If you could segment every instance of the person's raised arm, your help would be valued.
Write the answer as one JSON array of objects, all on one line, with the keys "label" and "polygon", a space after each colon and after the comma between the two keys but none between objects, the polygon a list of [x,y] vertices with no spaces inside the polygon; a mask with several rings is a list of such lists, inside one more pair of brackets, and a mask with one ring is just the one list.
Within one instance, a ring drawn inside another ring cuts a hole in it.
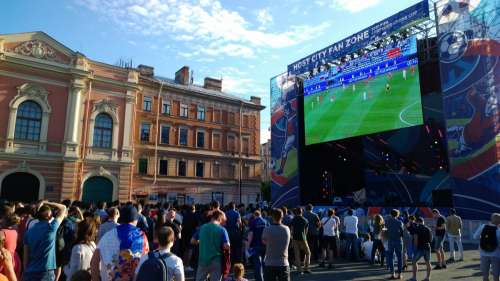
[{"label": "person's raised arm", "polygon": [[45,204],[51,207],[53,207],[57,209],[57,214],[55,217],[56,221],[57,220],[60,224],[67,214],[67,209],[65,205],[53,202],[46,202]]}]

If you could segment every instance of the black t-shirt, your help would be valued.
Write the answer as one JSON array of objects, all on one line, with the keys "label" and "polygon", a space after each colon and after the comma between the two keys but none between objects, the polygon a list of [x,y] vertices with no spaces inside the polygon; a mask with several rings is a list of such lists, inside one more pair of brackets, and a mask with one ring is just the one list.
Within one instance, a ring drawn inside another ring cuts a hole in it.
[{"label": "black t-shirt", "polygon": [[416,234],[416,229],[417,225],[414,223],[409,223],[408,227],[407,228],[408,231],[410,235],[412,235]]},{"label": "black t-shirt", "polygon": [[175,240],[177,240],[181,231],[180,223],[176,220],[171,221],[167,220],[164,224],[164,226],[166,226],[171,227],[174,232],[175,238]]},{"label": "black t-shirt", "polygon": [[292,221],[291,223],[292,231],[292,239],[295,240],[301,241],[305,241],[308,239],[306,238],[308,225],[308,220],[306,219],[302,216],[295,216]]},{"label": "black t-shirt", "polygon": [[[436,223],[436,227],[441,227],[446,225],[446,222],[444,217],[443,216],[439,216],[437,219]],[[444,236],[446,232],[445,228],[441,229],[436,229],[435,234],[437,236]]]},{"label": "black t-shirt", "polygon": [[416,225],[415,228],[415,234],[417,237],[417,249],[420,250],[430,250],[431,247],[430,244],[432,240],[432,232],[427,226],[423,225]]}]

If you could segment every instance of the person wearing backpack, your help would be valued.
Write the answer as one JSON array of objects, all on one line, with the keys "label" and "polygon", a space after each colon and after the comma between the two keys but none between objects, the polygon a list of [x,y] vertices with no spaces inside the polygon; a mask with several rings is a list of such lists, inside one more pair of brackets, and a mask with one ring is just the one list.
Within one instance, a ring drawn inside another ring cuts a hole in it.
[{"label": "person wearing backpack", "polygon": [[175,237],[173,229],[167,226],[164,226],[157,229],[156,233],[159,245],[159,249],[151,252],[141,258],[136,270],[135,281],[185,281],[184,271],[184,268],[182,260],[171,252],[171,249],[174,243]]},{"label": "person wearing backpack", "polygon": [[130,204],[126,204],[120,211],[121,224],[115,228],[108,231],[99,241],[91,261],[92,281],[113,281],[117,280],[124,281],[129,281],[133,280],[136,267],[141,257],[149,252],[149,244],[145,233],[136,226],[138,221],[138,213],[136,208]]},{"label": "person wearing backpack", "polygon": [[481,225],[476,231],[473,236],[474,239],[480,239],[480,245],[479,249],[480,255],[480,267],[483,277],[483,281],[489,280],[490,267],[492,272],[493,277],[493,281],[499,281],[500,269],[500,213],[492,213],[490,223]]},{"label": "person wearing backpack", "polygon": [[416,224],[413,231],[413,246],[414,252],[412,264],[413,276],[409,281],[417,281],[416,277],[418,269],[418,262],[423,256],[426,266],[426,277],[423,281],[429,281],[432,268],[430,262],[431,254],[431,250],[432,232],[430,228],[424,225],[424,220],[420,217],[415,220]]}]

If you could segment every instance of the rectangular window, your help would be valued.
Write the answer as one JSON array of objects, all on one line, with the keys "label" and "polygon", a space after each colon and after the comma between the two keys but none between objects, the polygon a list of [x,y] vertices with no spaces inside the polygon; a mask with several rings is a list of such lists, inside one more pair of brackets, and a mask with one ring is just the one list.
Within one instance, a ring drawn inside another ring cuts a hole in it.
[{"label": "rectangular window", "polygon": [[161,128],[161,136],[160,143],[165,144],[169,144],[170,132],[170,126],[162,125]]},{"label": "rectangular window", "polygon": [[248,128],[249,126],[249,116],[247,115],[243,115],[243,122],[242,127]]},{"label": "rectangular window", "polygon": [[196,165],[196,177],[203,177],[204,175],[204,163],[202,162],[197,162]]},{"label": "rectangular window", "polygon": [[236,152],[236,140],[235,136],[231,135],[230,134],[227,138],[227,150],[230,152]]},{"label": "rectangular window", "polygon": [[197,147],[199,148],[203,148],[205,147],[204,143],[205,139],[205,133],[203,131],[199,131],[198,133],[197,131]]},{"label": "rectangular window", "polygon": [[204,106],[199,105],[197,108],[197,119],[203,121],[205,120],[205,110]]},{"label": "rectangular window", "polygon": [[164,100],[162,106],[162,113],[165,115],[170,115],[171,113],[171,106],[170,101],[166,100]]},{"label": "rectangular window", "polygon": [[214,150],[220,150],[220,145],[221,147],[220,143],[221,139],[220,134],[216,133],[214,133],[213,136],[212,145]]},{"label": "rectangular window", "polygon": [[188,118],[188,105],[184,104],[181,104],[180,107],[180,117]]},{"label": "rectangular window", "polygon": [[229,112],[228,117],[228,124],[233,125],[235,124],[235,113],[233,112]]},{"label": "rectangular window", "polygon": [[146,175],[148,171],[148,159],[146,158],[141,158],[140,160],[139,158],[138,169],[139,174]]},{"label": "rectangular window", "polygon": [[141,126],[140,137],[141,141],[149,142],[150,138],[150,129],[151,125],[148,123],[142,123]]},{"label": "rectangular window", "polygon": [[168,160],[160,160],[159,163],[159,172],[158,170],[159,175],[164,175],[164,176],[168,175]]},{"label": "rectangular window", "polygon": [[152,98],[148,96],[144,96],[143,101],[143,111],[150,112],[151,112],[152,106]]},{"label": "rectangular window", "polygon": [[220,178],[220,164],[216,162],[217,163],[214,163],[212,167],[213,167],[213,169],[212,174],[213,178]]},{"label": "rectangular window", "polygon": [[213,114],[213,122],[218,123],[222,122],[221,121],[221,111],[219,110],[214,109]]},{"label": "rectangular window", "polygon": [[188,129],[186,128],[180,128],[179,131],[179,145],[186,146],[188,145]]},{"label": "rectangular window", "polygon": [[178,164],[178,176],[186,176],[186,162],[184,161],[179,161]]},{"label": "rectangular window", "polygon": [[230,179],[234,179],[235,177],[235,175],[236,165],[229,165],[228,170],[228,178]]},{"label": "rectangular window", "polygon": [[250,168],[248,166],[244,166],[242,172],[242,178],[245,179],[249,179],[250,177]]},{"label": "rectangular window", "polygon": [[249,154],[249,138],[242,138],[242,153]]}]

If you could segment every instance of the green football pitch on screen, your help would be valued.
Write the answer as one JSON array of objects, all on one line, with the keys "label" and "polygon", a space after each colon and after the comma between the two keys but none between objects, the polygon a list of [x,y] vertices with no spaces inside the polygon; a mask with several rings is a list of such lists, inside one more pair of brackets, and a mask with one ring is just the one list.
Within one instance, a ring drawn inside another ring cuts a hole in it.
[{"label": "green football pitch on screen", "polygon": [[314,144],[391,130],[414,126],[423,124],[419,75],[417,67],[413,72],[408,68],[394,72],[390,75],[380,75],[370,79],[359,81],[355,83],[309,95],[304,97],[305,135],[306,145]]}]

